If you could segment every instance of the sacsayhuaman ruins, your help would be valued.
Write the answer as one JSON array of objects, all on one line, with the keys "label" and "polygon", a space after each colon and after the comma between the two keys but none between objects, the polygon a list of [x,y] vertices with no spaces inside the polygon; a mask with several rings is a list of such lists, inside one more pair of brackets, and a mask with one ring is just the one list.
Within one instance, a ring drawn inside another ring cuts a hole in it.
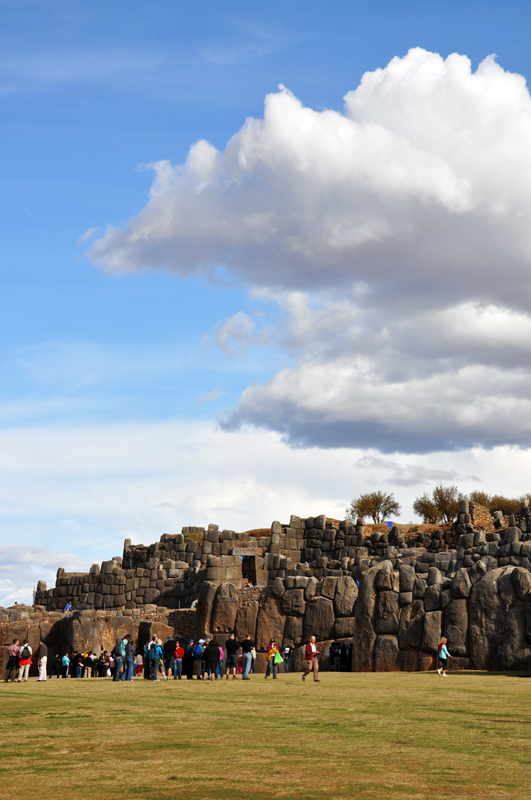
[{"label": "sacsayhuaman ruins", "polygon": [[[257,671],[265,671],[265,652],[270,638],[293,648],[293,669],[303,669],[304,643],[315,634],[326,669],[328,647],[334,639],[351,645],[353,671],[427,670],[434,667],[436,650],[442,636],[447,636],[453,669],[500,670],[529,670],[531,666],[531,508],[523,501],[519,513],[504,519],[500,512],[492,516],[486,508],[465,500],[461,502],[457,522],[450,528],[404,534],[398,525],[384,533],[372,531],[362,518],[355,524],[327,520],[326,516],[304,519],[292,516],[288,526],[274,521],[269,532],[234,533],[209,524],[208,529],[186,527],[180,535],[163,535],[157,543],[145,546],[125,541],[123,556],[92,566],[88,574],[67,574],[59,568],[55,587],[50,589],[40,580],[35,591],[34,605],[0,609],[0,635],[3,646],[16,637],[27,638],[33,648],[43,636],[52,654],[63,651],[112,649],[116,637],[131,633],[140,648],[154,633],[162,638],[173,635],[182,640],[212,635],[220,639],[234,630],[239,641],[249,633],[258,650]],[[69,600],[75,610],[65,614],[63,610]]]}]

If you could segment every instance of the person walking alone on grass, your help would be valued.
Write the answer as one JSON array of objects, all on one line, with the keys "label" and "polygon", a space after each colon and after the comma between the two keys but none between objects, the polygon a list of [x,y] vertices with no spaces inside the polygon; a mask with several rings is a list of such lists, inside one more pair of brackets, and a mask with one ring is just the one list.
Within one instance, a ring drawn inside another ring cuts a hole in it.
[{"label": "person walking alone on grass", "polygon": [[240,648],[239,644],[235,641],[235,637],[234,633],[231,633],[229,639],[225,642],[225,647],[227,655],[226,662],[226,680],[229,679],[230,670],[232,670],[233,676],[233,680],[237,680],[236,673],[238,662],[237,653]]},{"label": "person walking alone on grass", "polygon": [[8,646],[8,661],[6,667],[6,671],[5,682],[9,682],[10,678],[13,683],[17,674],[19,663],[18,665],[19,649],[20,651],[19,643],[19,639],[14,639],[12,644]]},{"label": "person walking alone on grass", "polygon": [[315,636],[312,636],[306,646],[306,669],[301,679],[305,681],[307,675],[313,670],[314,682],[319,682],[318,674],[319,672],[319,652],[316,646],[316,640]]},{"label": "person walking alone on grass", "polygon": [[36,651],[35,655],[38,659],[39,675],[38,682],[42,682],[46,681],[47,677],[47,669],[48,649],[46,645],[42,639],[39,639],[39,646]]},{"label": "person walking alone on grass", "polygon": [[446,670],[448,660],[451,656],[448,651],[446,646],[447,642],[447,638],[443,637],[440,644],[438,648],[437,663],[437,670],[438,674],[447,677]]}]

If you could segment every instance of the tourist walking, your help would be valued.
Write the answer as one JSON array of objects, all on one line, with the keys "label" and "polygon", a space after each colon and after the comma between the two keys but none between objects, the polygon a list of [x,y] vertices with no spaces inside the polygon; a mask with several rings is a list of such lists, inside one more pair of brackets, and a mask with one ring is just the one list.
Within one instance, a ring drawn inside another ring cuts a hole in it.
[{"label": "tourist walking", "polygon": [[39,639],[39,645],[35,653],[35,655],[38,660],[38,665],[39,673],[38,682],[42,682],[46,681],[47,677],[47,670],[48,650],[47,646],[42,639]]},{"label": "tourist walking", "polygon": [[446,671],[448,659],[452,657],[451,656],[446,646],[447,644],[447,640],[444,636],[440,643],[438,648],[437,661],[437,670],[438,674],[447,677]]},{"label": "tourist walking", "polygon": [[252,654],[252,650],[254,649],[254,645],[249,633],[241,643],[242,655],[242,680],[250,680],[249,675],[253,659]]},{"label": "tourist walking", "polygon": [[32,650],[26,638],[19,650],[19,665],[18,682],[27,681],[29,675],[29,671],[32,663]]},{"label": "tourist walking", "polygon": [[319,652],[316,646],[316,640],[315,636],[312,636],[306,646],[305,652],[306,660],[306,669],[301,679],[305,681],[307,675],[313,670],[314,682],[319,682],[318,674],[319,672]]},{"label": "tourist walking", "polygon": [[226,658],[226,680],[229,679],[230,672],[232,669],[233,680],[237,680],[236,676],[236,672],[238,665],[238,659],[237,654],[240,647],[238,643],[235,639],[235,634],[231,632],[229,639],[225,642]]},{"label": "tourist walking", "polygon": [[266,679],[272,674],[273,679],[277,679],[278,664],[283,662],[283,659],[277,647],[274,639],[272,638],[268,646],[266,660],[267,658],[267,664],[265,677]]}]

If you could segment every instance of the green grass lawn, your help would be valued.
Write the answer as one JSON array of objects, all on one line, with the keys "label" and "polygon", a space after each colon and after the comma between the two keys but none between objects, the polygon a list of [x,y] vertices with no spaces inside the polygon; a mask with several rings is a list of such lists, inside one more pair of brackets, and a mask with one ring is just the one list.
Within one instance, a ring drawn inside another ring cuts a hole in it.
[{"label": "green grass lawn", "polygon": [[300,674],[282,675],[275,681],[256,674],[249,683],[188,681],[113,683],[109,679],[33,681],[23,684],[0,684],[1,741],[0,758],[0,799],[5,800],[72,797],[108,800],[125,797],[161,800],[172,798],[231,800],[243,798],[293,798],[304,800],[367,798],[374,800],[437,800],[441,798],[531,799],[531,678],[477,673],[455,673],[444,679],[433,673],[341,674],[323,673],[318,687],[309,679],[303,685]]}]

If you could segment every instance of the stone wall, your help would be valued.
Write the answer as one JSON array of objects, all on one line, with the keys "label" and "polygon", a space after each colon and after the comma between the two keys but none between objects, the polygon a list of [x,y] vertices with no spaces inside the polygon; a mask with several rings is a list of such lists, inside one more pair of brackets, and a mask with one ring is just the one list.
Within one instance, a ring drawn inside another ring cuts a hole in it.
[{"label": "stone wall", "polygon": [[[0,646],[4,655],[14,638],[27,639],[34,650],[38,647],[39,638],[43,638],[49,649],[48,664],[57,652],[61,656],[67,652],[92,650],[98,654],[103,650],[112,651],[116,639],[128,634],[132,636],[137,651],[141,651],[145,642],[155,634],[164,639],[168,636],[182,637],[183,641],[195,634],[195,611],[171,611],[153,606],[143,610],[124,610],[120,612],[87,610],[68,613],[50,612],[41,607],[31,606],[17,606],[10,609],[0,609]],[[7,658],[1,658],[0,677],[4,677]],[[37,665],[33,664],[30,674],[37,675]]]},{"label": "stone wall", "polygon": [[[324,516],[303,519],[292,515],[288,525],[273,521],[270,536],[257,537],[216,528],[185,528],[179,536],[162,535],[160,541],[147,547],[125,541],[124,556],[93,566],[87,575],[67,575],[60,570],[53,590],[39,582],[35,599],[50,615],[70,600],[77,611],[98,612],[107,620],[161,613],[160,624],[168,624],[170,611],[199,598],[195,623],[195,638],[209,633],[222,640],[233,628],[240,639],[249,631],[262,654],[271,636],[295,649],[295,660],[302,658],[303,643],[314,634],[324,650],[332,639],[352,641],[354,670],[426,669],[432,666],[439,638],[445,635],[456,666],[483,669],[526,669],[531,667],[531,510],[526,503],[507,521],[476,504],[462,501],[455,526],[428,532],[422,528],[407,537],[398,525],[381,534],[359,520],[355,524],[330,521]],[[251,563],[256,586],[246,590],[241,558]]]}]

